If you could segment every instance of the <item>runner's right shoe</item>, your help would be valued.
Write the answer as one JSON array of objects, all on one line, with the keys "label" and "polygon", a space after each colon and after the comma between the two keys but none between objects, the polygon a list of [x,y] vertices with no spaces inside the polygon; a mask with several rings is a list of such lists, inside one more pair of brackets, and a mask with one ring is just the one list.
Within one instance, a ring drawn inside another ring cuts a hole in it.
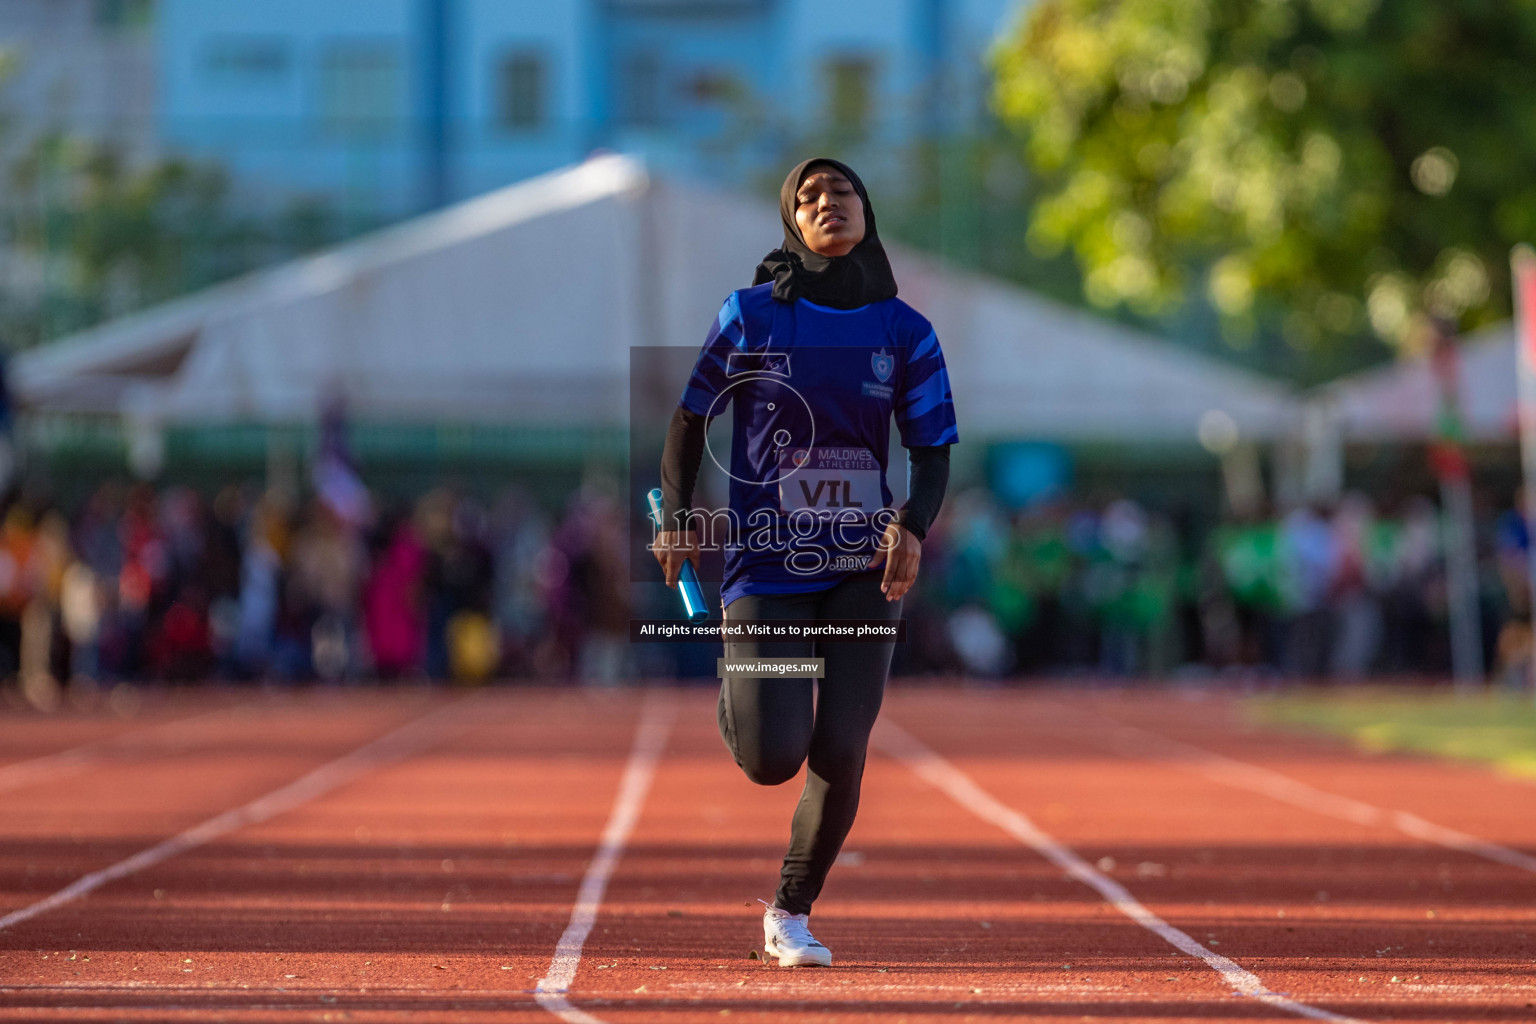
[{"label": "runner's right shoe", "polygon": [[808,927],[808,914],[793,914],[760,900],[766,907],[763,919],[765,938],[764,949],[769,955],[777,957],[780,967],[816,966],[831,967],[832,953],[812,936]]}]

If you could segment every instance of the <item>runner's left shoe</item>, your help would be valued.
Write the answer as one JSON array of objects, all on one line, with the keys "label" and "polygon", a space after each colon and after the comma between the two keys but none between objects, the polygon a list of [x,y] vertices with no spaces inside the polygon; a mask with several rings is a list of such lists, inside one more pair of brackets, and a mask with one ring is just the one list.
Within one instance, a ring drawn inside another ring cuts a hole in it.
[{"label": "runner's left shoe", "polygon": [[815,966],[831,967],[832,952],[813,937],[808,928],[808,914],[793,914],[760,900],[765,904],[764,918],[765,950],[769,955],[776,956],[781,967]]}]

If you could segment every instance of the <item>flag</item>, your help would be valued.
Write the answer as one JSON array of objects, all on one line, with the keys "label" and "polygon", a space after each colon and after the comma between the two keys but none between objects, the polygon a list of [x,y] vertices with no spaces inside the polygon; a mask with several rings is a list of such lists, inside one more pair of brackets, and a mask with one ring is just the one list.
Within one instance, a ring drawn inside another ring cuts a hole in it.
[{"label": "flag", "polygon": [[[1531,538],[1530,525],[1536,517],[1536,253],[1527,245],[1516,246],[1512,256],[1512,275],[1517,355],[1518,411],[1525,494],[1523,514],[1527,525],[1527,568],[1533,630],[1536,636],[1536,538]],[[1536,647],[1528,658],[1531,687],[1536,691]]]},{"label": "flag", "polygon": [[1437,389],[1438,401],[1435,424],[1435,437],[1429,447],[1428,455],[1432,469],[1439,480],[1469,480],[1470,468],[1464,448],[1465,431],[1461,409],[1459,351],[1454,324],[1437,319],[1435,323],[1435,339],[1430,362]]},{"label": "flag", "polygon": [[[1517,359],[1518,405],[1521,445],[1528,494],[1536,493],[1536,439],[1536,253],[1530,246],[1522,245],[1515,248],[1512,257],[1512,273]],[[1536,514],[1536,508],[1531,508],[1527,515]]]},{"label": "flag", "polygon": [[14,438],[12,404],[9,383],[9,370],[7,358],[4,353],[0,353],[0,497],[9,489],[16,474],[17,466],[16,448]]},{"label": "flag", "polygon": [[319,498],[338,518],[354,527],[366,526],[372,515],[372,505],[366,485],[362,481],[348,443],[348,419],[344,400],[339,394],[327,396],[322,408],[320,446],[313,470],[313,482]]}]

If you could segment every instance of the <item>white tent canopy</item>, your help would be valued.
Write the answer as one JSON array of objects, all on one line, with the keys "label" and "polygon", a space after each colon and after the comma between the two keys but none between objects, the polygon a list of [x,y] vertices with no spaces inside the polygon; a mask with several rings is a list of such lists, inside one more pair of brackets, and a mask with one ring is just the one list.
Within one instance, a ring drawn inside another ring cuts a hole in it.
[{"label": "white tent canopy", "polygon": [[[1440,405],[1440,387],[1429,358],[1400,361],[1340,378],[1311,392],[1309,406],[1327,419],[1341,442],[1409,442],[1435,438]],[[1467,439],[1484,442],[1513,441],[1518,437],[1516,339],[1513,324],[1503,323],[1472,334],[1458,347],[1458,397],[1462,424]]]},{"label": "white tent canopy", "polygon": [[1090,314],[1050,301],[1017,286],[981,276],[947,271],[905,253],[892,253],[905,298],[932,319],[943,342],[963,432],[1059,440],[1115,440],[1137,442],[1195,442],[1201,419],[1214,410],[1230,417],[1242,438],[1272,442],[1292,434],[1298,410],[1289,387]]},{"label": "white tent canopy", "polygon": [[[632,345],[698,345],[726,294],[749,281],[750,269],[781,235],[777,211],[766,204],[653,178],[630,157],[608,156],[506,188],[345,245],[91,330],[15,358],[11,386],[23,406],[38,412],[110,414],[163,423],[312,422],[327,397],[340,393],[355,416],[374,419],[614,427],[626,423]],[[1191,442],[1203,415],[1220,409],[1252,440],[1274,439],[1291,433],[1298,407],[1286,387],[1109,322],[1050,302],[1013,285],[949,270],[896,246],[891,249],[904,298],[933,320],[945,347],[963,436]]]}]

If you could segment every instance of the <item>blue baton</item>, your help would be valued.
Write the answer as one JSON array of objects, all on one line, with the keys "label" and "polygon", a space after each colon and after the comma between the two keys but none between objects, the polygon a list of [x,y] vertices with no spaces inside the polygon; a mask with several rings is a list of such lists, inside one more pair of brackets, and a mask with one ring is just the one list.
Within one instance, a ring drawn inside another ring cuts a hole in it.
[{"label": "blue baton", "polygon": [[[701,623],[710,617],[695,569],[691,561],[685,560],[682,566],[678,583],[678,588],[688,620],[693,623]],[[648,491],[647,498],[650,518],[658,531],[663,530],[662,491],[658,488]]]}]

